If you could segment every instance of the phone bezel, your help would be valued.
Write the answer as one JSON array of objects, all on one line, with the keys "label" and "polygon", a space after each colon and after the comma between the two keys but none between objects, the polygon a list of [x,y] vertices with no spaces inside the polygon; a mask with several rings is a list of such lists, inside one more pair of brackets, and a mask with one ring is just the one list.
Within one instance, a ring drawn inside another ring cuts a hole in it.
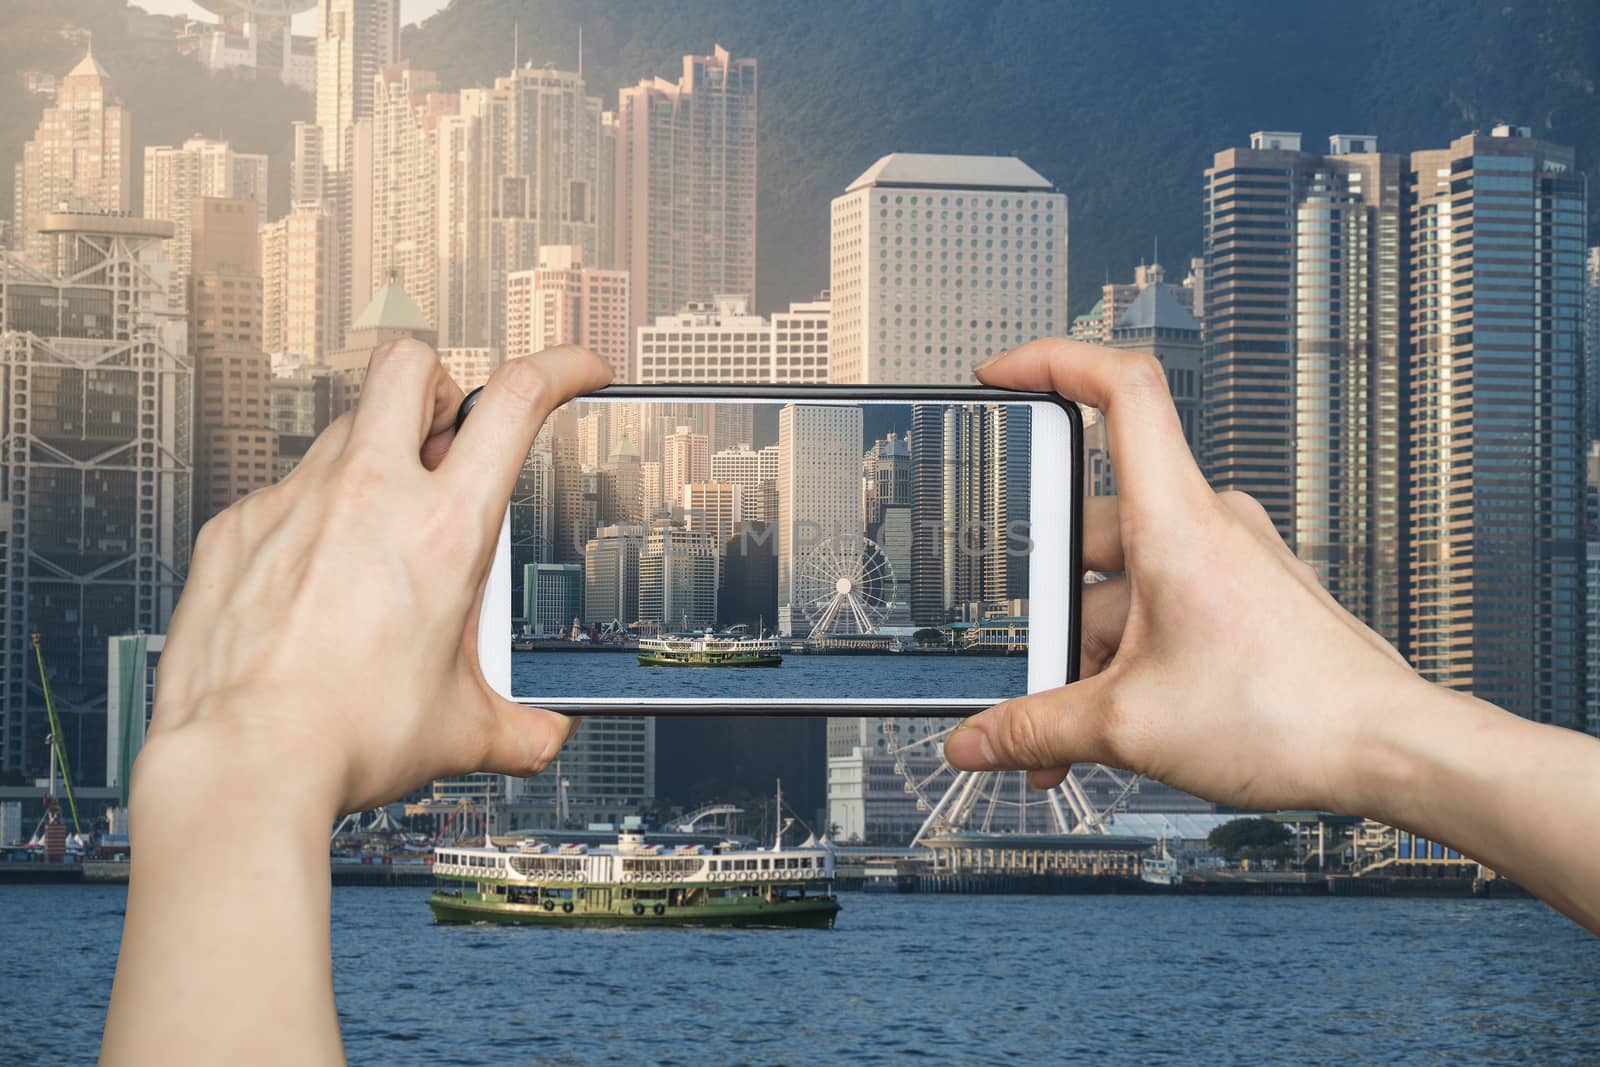
[{"label": "phone bezel", "polygon": [[[1070,506],[1066,539],[1069,556],[1065,680],[1070,683],[1079,676],[1082,584],[1082,539],[1084,488],[1082,417],[1077,405],[1053,393],[1014,391],[977,386],[736,385],[676,384],[610,386],[575,400],[638,401],[872,402],[1050,404],[1065,412],[1072,458],[1069,476]],[[968,715],[994,703],[986,699],[922,699],[863,701],[841,698],[824,701],[800,699],[741,700],[735,705],[690,698],[663,698],[647,701],[625,701],[591,698],[545,698],[518,696],[511,693],[510,604],[510,542],[509,507],[502,520],[495,559],[487,577],[478,629],[479,666],[491,687],[511,701],[576,715],[779,715],[944,717]]]}]

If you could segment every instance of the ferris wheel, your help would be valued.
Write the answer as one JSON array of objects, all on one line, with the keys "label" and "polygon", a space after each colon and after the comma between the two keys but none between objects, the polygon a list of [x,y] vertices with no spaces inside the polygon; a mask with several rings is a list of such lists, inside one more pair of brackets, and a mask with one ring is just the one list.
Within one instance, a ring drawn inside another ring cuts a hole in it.
[{"label": "ferris wheel", "polygon": [[882,549],[870,539],[857,536],[827,538],[817,543],[800,561],[796,569],[794,598],[811,626],[809,637],[813,639],[834,635],[875,633],[888,614],[890,605],[885,595],[893,586],[894,573]]},{"label": "ferris wheel", "polygon": [[960,720],[898,722],[894,717],[881,720],[889,754],[893,755],[895,770],[905,779],[904,791],[916,798],[917,809],[928,814],[911,844],[919,844],[924,837],[956,832],[1032,834],[1107,834],[1115,814],[1125,808],[1128,798],[1138,792],[1141,776],[1097,764],[1077,764],[1060,785],[1042,792],[1030,788],[1026,772],[973,772],[956,770],[943,757],[944,742]]}]

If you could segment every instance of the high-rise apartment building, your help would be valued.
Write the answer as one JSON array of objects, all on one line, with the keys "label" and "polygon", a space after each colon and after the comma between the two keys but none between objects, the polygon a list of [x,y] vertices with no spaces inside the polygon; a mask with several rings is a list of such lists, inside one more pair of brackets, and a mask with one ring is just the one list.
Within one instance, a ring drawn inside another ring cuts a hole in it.
[{"label": "high-rise apartment building", "polygon": [[784,635],[807,634],[815,620],[809,618],[804,600],[808,593],[796,580],[806,555],[830,539],[841,554],[864,550],[859,469],[863,434],[863,416],[860,406],[787,404],[779,412],[778,470],[777,489],[779,515],[777,532],[778,574],[778,632]]},{"label": "high-rise apartment building", "polygon": [[715,625],[717,605],[717,560],[721,545],[710,532],[689,530],[681,526],[667,524],[651,528],[639,561],[639,622],[664,631],[686,631]]},{"label": "high-rise apartment building", "polygon": [[167,255],[174,268],[176,294],[186,294],[189,273],[192,220],[197,197],[249,200],[257,204],[257,226],[265,221],[268,201],[268,160],[265,155],[235,152],[228,142],[196,136],[177,146],[146,146],[144,153],[143,217],[173,222],[175,237],[168,242]]},{"label": "high-rise apartment building", "polygon": [[713,537],[719,553],[719,587],[721,583],[720,552],[733,536],[742,521],[743,489],[738,484],[710,482],[684,484],[681,490],[680,505],[682,509],[684,526],[692,532],[705,532]]},{"label": "high-rise apartment building", "polygon": [[131,117],[112,92],[109,75],[90,52],[59,82],[53,106],[45,108],[33,138],[25,144],[15,171],[14,245],[37,266],[50,270],[56,250],[56,234],[41,229],[41,218],[65,205],[72,211],[127,213],[131,208]]},{"label": "high-rise apartment building", "polygon": [[719,45],[711,55],[684,56],[682,75],[676,83],[658,77],[621,90],[615,119],[616,147],[614,266],[628,271],[633,284],[631,312],[634,329],[718,294],[737,294],[753,300],[756,292],[757,160],[757,64],[754,58],[735,58]]},{"label": "high-rise apartment building", "polygon": [[34,231],[53,242],[47,266],[0,255],[0,400],[7,415],[0,427],[0,465],[5,491],[0,548],[0,766],[10,773],[43,774],[49,728],[29,634],[39,636],[72,767],[92,786],[105,766],[107,649],[112,634],[164,633],[189,563],[193,379],[182,312],[172,304],[162,243],[173,235],[170,223],[99,214],[49,213],[33,218]]},{"label": "high-rise apartment building", "polygon": [[196,382],[193,515],[195,528],[243,496],[275,482],[278,440],[272,426],[270,399],[271,362],[262,345],[262,294],[258,240],[258,202],[248,199],[200,197],[192,201],[190,271],[188,282],[189,346]]},{"label": "high-rise apartment building", "polygon": [[651,325],[641,326],[637,333],[636,380],[643,384],[684,382],[738,384],[774,383],[789,384],[816,384],[828,382],[830,304],[826,294],[813,301],[792,303],[787,311],[774,314],[771,321],[749,312],[747,298],[720,296],[713,301],[689,304],[680,314],[657,317]]},{"label": "high-rise apartment building", "polygon": [[505,301],[507,358],[536,353],[563,343],[581,345],[607,361],[612,369],[614,382],[623,383],[629,379],[629,281],[626,271],[605,270],[585,265],[579,246],[566,245],[540,247],[537,269],[511,272],[507,277]]},{"label": "high-rise apartment building", "polygon": [[339,347],[345,324],[335,318],[339,302],[337,267],[339,244],[334,211],[327,200],[298,201],[285,216],[261,228],[261,273],[263,289],[262,346],[269,354],[288,356],[320,365]]},{"label": "high-rise apartment building", "polygon": [[411,337],[431,346],[437,345],[437,335],[415,304],[398,284],[390,284],[379,290],[346,332],[344,347],[328,354],[326,365],[333,375],[333,417],[355,408],[371,358],[376,350],[387,342]]},{"label": "high-rise apartment building", "polygon": [[664,500],[668,507],[678,504],[683,486],[709,481],[709,442],[706,434],[695,432],[692,426],[685,425],[678,427],[664,438],[662,475]]},{"label": "high-rise apartment building", "polygon": [[523,601],[522,578],[527,564],[556,561],[556,474],[551,432],[540,432],[524,462],[514,487],[509,507],[513,589],[512,604],[520,607]]},{"label": "high-rise apartment building", "polygon": [[[333,287],[338,304],[330,312],[340,339],[356,308],[365,306],[372,290],[370,261],[372,216],[370,195],[372,139],[371,123],[380,73],[399,59],[400,0],[318,0],[315,111],[319,136],[315,139],[323,170],[320,196],[331,205],[335,219],[337,281]],[[297,139],[297,149],[314,147],[309,139]],[[297,173],[297,186],[310,179]]]},{"label": "high-rise apartment building", "polygon": [[[370,278],[372,290],[396,281],[419,307],[425,320],[436,326],[441,320],[438,298],[439,258],[439,125],[442,118],[458,110],[457,94],[438,91],[436,74],[414,70],[403,62],[385,67],[375,80],[373,95],[370,204],[372,220]],[[442,337],[445,345],[462,343],[455,337]]]},{"label": "high-rise apartment building", "polygon": [[1410,648],[1422,675],[1538,721],[1581,728],[1584,713],[1583,356],[1581,346],[1586,190],[1571,150],[1534,138],[1526,127],[1496,126],[1491,133],[1463,136],[1444,149],[1412,153],[1409,174],[1409,472]]},{"label": "high-rise apartment building", "polygon": [[896,153],[880,159],[832,202],[830,381],[854,384],[972,384],[971,368],[990,355],[1034,338],[1065,331],[1067,324],[1067,199],[1044,178],[1017,158]]},{"label": "high-rise apartment building", "polygon": [[1402,210],[1403,157],[1379,153],[1370,135],[1334,135],[1325,154],[1303,152],[1299,133],[1265,131],[1252,134],[1250,147],[1220,151],[1206,174],[1204,351],[1201,465],[1216,488],[1246,490],[1262,503],[1281,533],[1343,604],[1392,642],[1404,642],[1401,434],[1405,256]]},{"label": "high-rise apartment building", "polygon": [[614,130],[603,121],[601,101],[588,93],[581,74],[528,64],[496,79],[493,88],[462,90],[458,113],[440,123],[439,221],[440,283],[445,318],[442,328],[450,344],[487,345],[509,351],[506,290],[511,273],[539,268],[541,247],[578,248],[573,261],[593,271],[612,267],[609,220],[614,176]]}]

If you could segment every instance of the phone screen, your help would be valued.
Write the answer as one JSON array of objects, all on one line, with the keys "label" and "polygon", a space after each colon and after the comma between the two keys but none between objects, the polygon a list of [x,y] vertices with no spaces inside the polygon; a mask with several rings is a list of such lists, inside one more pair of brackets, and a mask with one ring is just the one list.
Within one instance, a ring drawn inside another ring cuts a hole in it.
[{"label": "phone screen", "polygon": [[[1047,401],[1017,403],[886,400],[756,400],[594,398],[566,405],[550,418],[530,453],[510,504],[510,682],[512,696],[529,701],[683,705],[686,710],[782,702],[982,705],[1029,691],[1033,584],[1043,535],[1057,575],[1066,552],[1066,522],[1035,527],[1036,460],[1044,458],[1057,473],[1046,492],[1069,495],[1075,459],[1062,450],[1070,435],[1051,432],[1055,455],[1040,457],[1034,445],[1042,423],[1066,424],[1063,408]],[[1052,654],[1033,666],[1034,679],[1065,681],[1065,635],[1051,634]]]}]

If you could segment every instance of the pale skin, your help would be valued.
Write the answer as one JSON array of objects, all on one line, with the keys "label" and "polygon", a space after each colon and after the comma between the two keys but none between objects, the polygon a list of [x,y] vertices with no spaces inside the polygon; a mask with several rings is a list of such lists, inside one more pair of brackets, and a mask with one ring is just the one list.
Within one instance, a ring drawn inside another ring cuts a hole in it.
[{"label": "pale skin", "polygon": [[[452,420],[461,396],[425,345],[400,341],[375,355],[357,412],[333,424],[290,478],[239,503],[204,528],[160,666],[152,732],[135,768],[130,818],[134,856],[122,947],[101,1049],[104,1064],[330,1064],[344,1062],[330,972],[328,831],[336,817],[399,797],[432,779],[479,769],[524,776],[544,769],[572,730],[569,719],[495,696],[476,665],[476,613],[499,525],[523,459],[545,417],[562,402],[605,385],[609,372],[595,356],[571,346],[511,362],[499,369],[458,437]],[[1105,412],[1123,497],[1091,502],[1085,517],[1085,565],[1122,576],[1088,588],[1084,598],[1083,681],[986,710],[950,737],[947,755],[958,767],[1032,769],[1035,785],[1055,783],[1073,761],[1099,761],[1139,771],[1216,801],[1257,809],[1310,808],[1365,814],[1451,844],[1515,879],[1592,930],[1600,931],[1600,856],[1574,846],[1600,818],[1600,743],[1425,684],[1383,641],[1336,605],[1286,549],[1253,500],[1210,491],[1189,456],[1158,365],[1148,358],[1050,339],[1029,344],[979,369],[990,386],[1054,390]]]}]

